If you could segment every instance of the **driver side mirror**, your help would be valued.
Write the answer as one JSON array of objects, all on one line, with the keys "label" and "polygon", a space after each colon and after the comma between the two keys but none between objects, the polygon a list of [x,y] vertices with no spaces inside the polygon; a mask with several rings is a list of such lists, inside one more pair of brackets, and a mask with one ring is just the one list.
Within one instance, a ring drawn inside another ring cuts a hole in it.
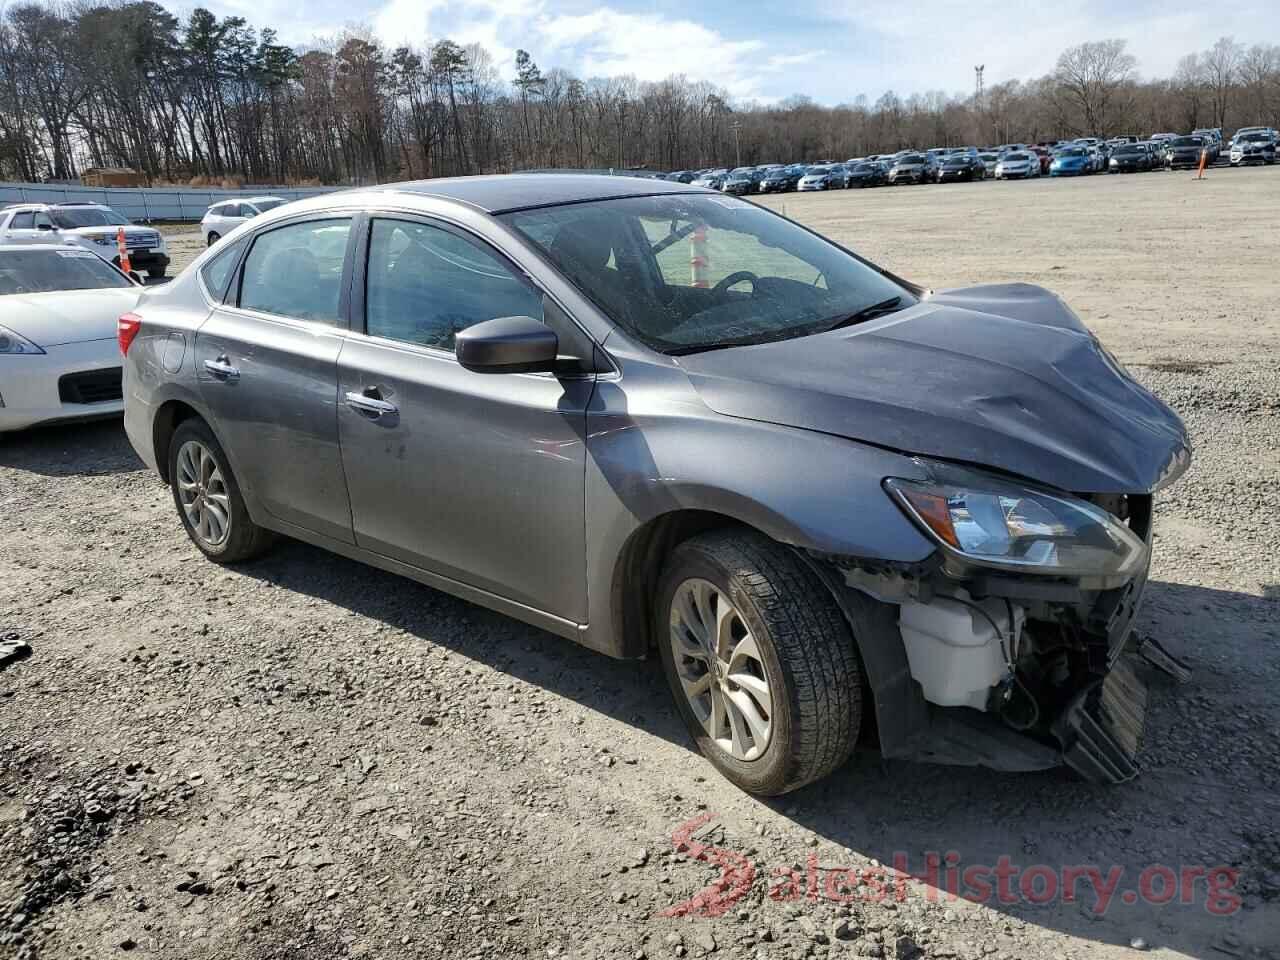
[{"label": "driver side mirror", "polygon": [[36,223],[36,229],[42,231],[52,231],[54,228],[52,224],[48,223]]},{"label": "driver side mirror", "polygon": [[526,315],[498,318],[473,325],[455,335],[455,354],[461,366],[473,372],[482,373],[512,373],[551,372],[555,370],[559,344],[558,335],[542,322]]}]

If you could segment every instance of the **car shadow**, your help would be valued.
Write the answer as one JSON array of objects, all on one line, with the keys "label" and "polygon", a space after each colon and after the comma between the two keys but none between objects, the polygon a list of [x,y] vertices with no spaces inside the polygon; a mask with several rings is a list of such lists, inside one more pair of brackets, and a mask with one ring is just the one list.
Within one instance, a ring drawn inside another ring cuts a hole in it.
[{"label": "car shadow", "polygon": [[123,429],[121,416],[96,420],[55,424],[0,434],[0,467],[7,467],[52,477],[79,476],[100,476],[138,471],[144,466],[132,448]]},{"label": "car shadow", "polygon": [[[1137,627],[1140,635],[1157,636],[1198,671],[1189,685],[1180,686],[1143,666],[1152,696],[1143,774],[1117,787],[1085,783],[1064,770],[1022,775],[884,759],[865,749],[827,780],[766,804],[791,821],[854,853],[928,877],[930,852],[940,857],[941,867],[929,884],[938,900],[947,900],[947,867],[996,870],[1004,861],[1017,868],[1006,899],[997,888],[983,901],[1023,929],[1038,927],[1095,942],[1129,947],[1134,938],[1203,957],[1227,944],[1274,943],[1280,890],[1265,887],[1265,874],[1280,869],[1273,825],[1280,817],[1273,789],[1279,768],[1267,730],[1277,729],[1276,707],[1262,697],[1265,676],[1276,679],[1280,606],[1273,598],[1153,581]],[[284,541],[268,558],[240,568],[243,573],[388,624],[691,751],[693,747],[670,702],[659,664],[615,661],[540,630],[424,586],[294,541]],[[1063,898],[1063,870],[1072,867],[1101,870],[1102,898],[1082,872],[1074,882],[1074,901]],[[1160,904],[1165,867],[1182,879],[1182,871],[1204,869],[1178,889],[1172,903]],[[1267,670],[1243,678],[1239,666],[1268,636]],[[1060,878],[1047,899],[1040,878],[1027,894],[1019,878],[1048,872]],[[1247,721],[1218,703],[1252,703]],[[1251,850],[1245,837],[1273,837],[1272,845]],[[1208,634],[1215,638],[1212,652],[1197,645]],[[791,859],[801,865],[809,851],[797,849]],[[1259,684],[1258,696],[1249,696],[1248,683]],[[1109,897],[1104,889],[1119,869]],[[1269,922],[1271,933],[1253,933]]]},{"label": "car shadow", "polygon": [[282,540],[265,558],[236,568],[239,573],[318,599],[385,624],[479,662],[519,680],[535,685],[686,749],[694,749],[673,709],[666,709],[670,697],[656,657],[646,662],[615,660],[547,632],[398,575],[388,573],[298,541]]}]

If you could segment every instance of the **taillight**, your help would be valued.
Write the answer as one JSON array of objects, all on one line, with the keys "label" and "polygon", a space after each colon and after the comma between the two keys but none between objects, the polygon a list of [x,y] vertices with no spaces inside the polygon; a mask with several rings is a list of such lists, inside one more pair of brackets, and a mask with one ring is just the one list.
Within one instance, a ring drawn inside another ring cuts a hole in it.
[{"label": "taillight", "polygon": [[127,355],[130,346],[140,329],[142,318],[137,314],[130,312],[119,317],[117,325],[117,338],[120,351],[122,355]]}]

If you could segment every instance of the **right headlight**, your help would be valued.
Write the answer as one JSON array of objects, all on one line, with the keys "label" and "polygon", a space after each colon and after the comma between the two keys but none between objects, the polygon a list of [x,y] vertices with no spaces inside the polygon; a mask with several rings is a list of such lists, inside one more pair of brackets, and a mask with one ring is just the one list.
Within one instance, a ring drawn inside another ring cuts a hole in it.
[{"label": "right headlight", "polygon": [[0,356],[9,355],[35,355],[46,353],[43,349],[28,339],[5,327],[0,326]]},{"label": "right headlight", "polygon": [[949,554],[973,564],[1026,573],[1072,577],[1117,577],[1135,574],[1147,560],[1147,546],[1127,525],[1100,507],[1086,501],[951,465],[931,463],[929,472],[936,478],[925,481],[890,478],[884,481],[885,488],[911,518]]}]

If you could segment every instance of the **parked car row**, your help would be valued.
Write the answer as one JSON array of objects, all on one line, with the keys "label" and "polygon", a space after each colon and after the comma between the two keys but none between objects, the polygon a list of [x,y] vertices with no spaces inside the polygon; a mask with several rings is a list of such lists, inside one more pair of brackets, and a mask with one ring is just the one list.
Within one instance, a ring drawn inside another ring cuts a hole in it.
[{"label": "parked car row", "polygon": [[1278,133],[1267,126],[1240,129],[1228,144],[1219,129],[1199,128],[1190,134],[1154,133],[1146,140],[1130,135],[1109,138],[1083,137],[1072,140],[1050,140],[1035,144],[1009,143],[987,148],[972,147],[932,148],[809,164],[778,164],[675,171],[664,179],[739,194],[821,191],[856,187],[960,181],[1025,179],[1042,176],[1074,176],[1105,172],[1118,173],[1197,167],[1203,156],[1208,164],[1216,163],[1225,152],[1233,166],[1276,162]]}]

